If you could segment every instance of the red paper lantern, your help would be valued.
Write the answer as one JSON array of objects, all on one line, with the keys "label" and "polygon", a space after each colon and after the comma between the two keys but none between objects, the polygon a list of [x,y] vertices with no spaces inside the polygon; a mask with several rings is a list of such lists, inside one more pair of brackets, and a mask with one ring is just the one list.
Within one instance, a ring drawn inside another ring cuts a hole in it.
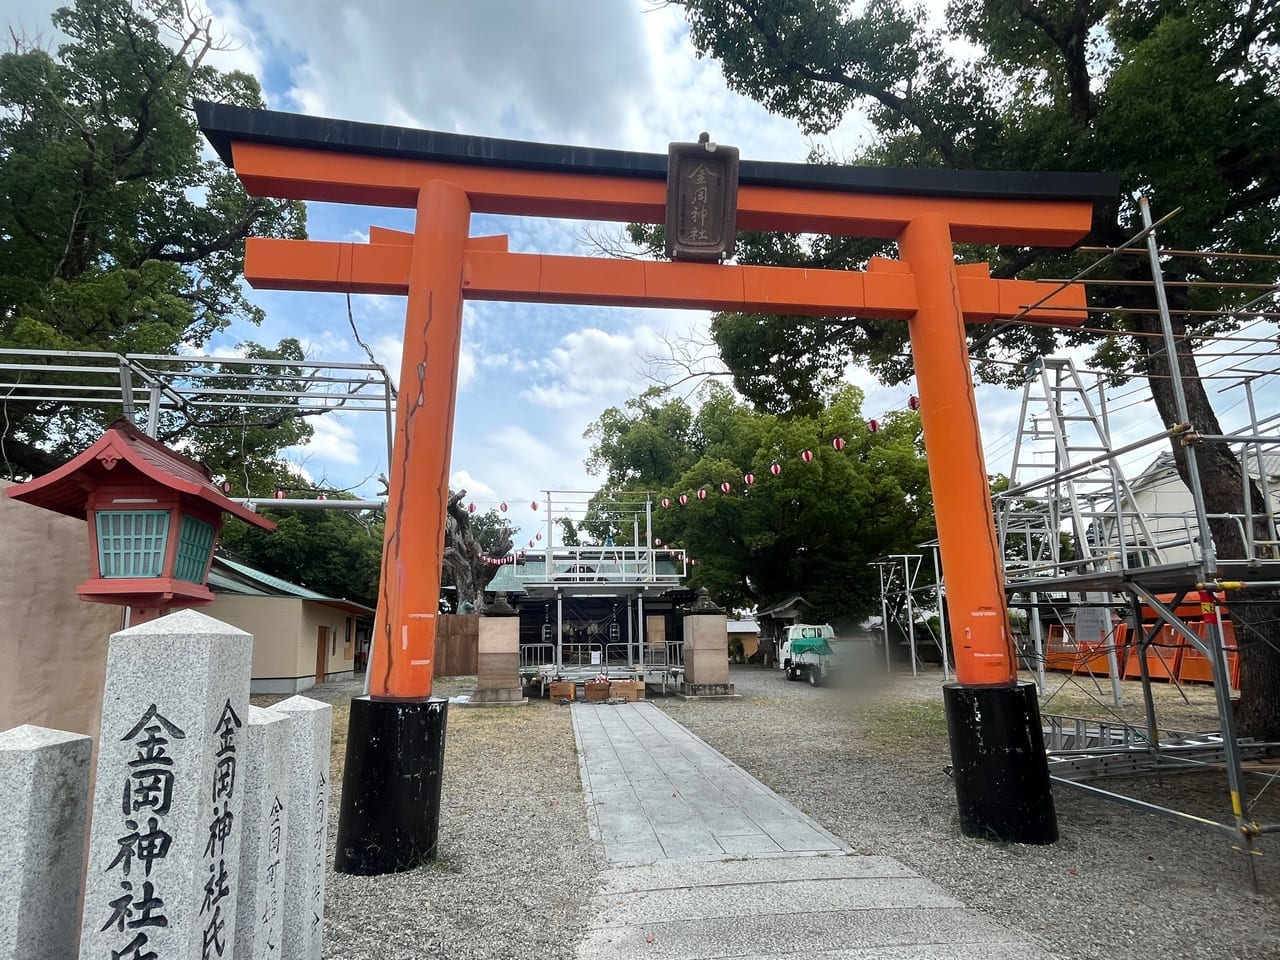
[{"label": "red paper lantern", "polygon": [[911,410],[918,410],[920,405],[920,399],[915,395],[911,395],[908,400],[908,405]]},{"label": "red paper lantern", "polygon": [[535,511],[539,510],[538,509],[538,503],[537,501],[533,501],[532,503],[531,501],[531,509]]},{"label": "red paper lantern", "polygon": [[664,497],[661,501],[661,505],[664,509],[669,507],[670,503],[670,499]]},{"label": "red paper lantern", "polygon": [[662,545],[662,540],[659,538],[655,538],[654,542],[655,546],[661,547]]},{"label": "red paper lantern", "polygon": [[506,502],[501,502],[499,508],[501,512],[507,512],[508,506]]},{"label": "red paper lantern", "polygon": [[698,499],[703,500],[706,498],[706,492],[705,488],[700,488],[697,492]]},{"label": "red paper lantern", "polygon": [[879,425],[878,420],[872,419],[867,421],[867,425],[869,432],[874,433],[879,430]]},{"label": "red paper lantern", "polygon": [[468,508],[468,512],[474,514],[476,511],[476,505],[474,502],[469,504]]},{"label": "red paper lantern", "polygon": [[687,504],[688,500],[688,496],[685,494],[680,494],[679,501],[681,505]]},{"label": "red paper lantern", "polygon": [[730,493],[732,488],[731,484],[727,481],[721,483],[721,487],[722,491],[726,494]]},{"label": "red paper lantern", "polygon": [[535,534],[535,540],[541,541],[541,534],[540,532]]},{"label": "red paper lantern", "polygon": [[276,489],[274,493],[274,499],[286,499],[286,491],[282,489]]},{"label": "red paper lantern", "polygon": [[748,485],[754,484],[754,475],[750,473],[744,474],[744,482]]},{"label": "red paper lantern", "polygon": [[804,462],[811,462],[814,456],[812,450],[807,449],[802,452],[801,457]]},{"label": "red paper lantern", "polygon": [[779,463],[773,462],[770,468],[771,472],[775,477],[781,474],[782,469]]},{"label": "red paper lantern", "polygon": [[222,492],[225,494],[230,494],[232,490],[232,483],[228,480],[224,480],[221,485]]},{"label": "red paper lantern", "polygon": [[317,499],[322,501],[327,499],[327,495],[323,492],[317,493]]},{"label": "red paper lantern", "polygon": [[846,441],[841,437],[835,437],[832,442],[833,447],[836,451],[840,451],[844,449],[846,445]]}]

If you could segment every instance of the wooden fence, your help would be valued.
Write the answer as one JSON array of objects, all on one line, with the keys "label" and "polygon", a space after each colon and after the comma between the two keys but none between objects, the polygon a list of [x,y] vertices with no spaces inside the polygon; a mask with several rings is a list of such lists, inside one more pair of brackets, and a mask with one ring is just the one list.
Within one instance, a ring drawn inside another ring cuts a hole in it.
[{"label": "wooden fence", "polygon": [[478,673],[478,636],[479,616],[474,614],[461,615],[439,615],[436,641],[434,677],[473,676]]}]

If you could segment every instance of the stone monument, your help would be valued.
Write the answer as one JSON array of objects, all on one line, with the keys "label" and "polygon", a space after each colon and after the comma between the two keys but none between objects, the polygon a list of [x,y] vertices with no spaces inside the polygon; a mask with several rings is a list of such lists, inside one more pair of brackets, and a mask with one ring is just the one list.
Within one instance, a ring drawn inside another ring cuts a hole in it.
[{"label": "stone monument", "polygon": [[719,698],[735,697],[734,686],[729,679],[727,619],[724,611],[712,602],[706,589],[701,588],[696,601],[689,607],[684,620],[684,650],[685,672],[679,693],[680,697]]},{"label": "stone monument", "polygon": [[252,636],[193,610],[183,610],[113,634],[109,643],[80,948],[81,960],[145,957],[221,958],[233,956],[246,754],[246,731]]},{"label": "stone monument", "polygon": [[289,715],[291,725],[288,754],[289,806],[285,835],[284,923],[281,956],[287,960],[321,960],[323,934],[325,865],[327,858],[328,797],[331,756],[332,706],[304,696],[294,696],[273,706],[271,710]]},{"label": "stone monument", "polygon": [[479,619],[477,686],[468,704],[481,706],[525,704],[529,701],[523,695],[519,670],[519,616],[506,600],[506,594],[500,593]]},{"label": "stone monument", "polygon": [[294,722],[290,714],[249,706],[247,720],[247,766],[244,779],[244,813],[240,862],[240,889],[236,912],[235,960],[277,960],[282,956],[283,900],[285,881],[285,844],[290,803],[290,736]]},{"label": "stone monument", "polygon": [[75,955],[79,929],[79,886],[82,873],[92,740],[87,736],[25,724],[0,734],[0,888],[6,893],[0,900],[0,958],[7,960],[62,960]]}]

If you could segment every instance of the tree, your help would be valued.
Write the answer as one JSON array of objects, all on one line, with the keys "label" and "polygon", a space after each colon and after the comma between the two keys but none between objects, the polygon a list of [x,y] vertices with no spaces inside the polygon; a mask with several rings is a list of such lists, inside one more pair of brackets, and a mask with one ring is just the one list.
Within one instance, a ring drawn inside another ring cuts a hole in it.
[{"label": "tree", "polygon": [[[174,354],[198,350],[238,318],[260,323],[263,311],[245,299],[242,290],[244,239],[252,235],[300,238],[305,236],[302,204],[246,197],[234,173],[202,154],[203,142],[189,106],[192,97],[262,107],[258,81],[242,72],[219,72],[206,62],[218,46],[209,22],[183,0],[78,0],[54,13],[53,24],[68,38],[53,55],[20,38],[0,59],[0,347]],[[270,462],[278,449],[307,439],[311,429],[293,412],[264,416],[247,407],[167,411],[158,436],[192,445],[216,471],[241,463],[244,452]],[[120,408],[93,410],[60,402],[5,401],[0,471],[15,478],[45,472],[79,450]],[[274,349],[246,343],[242,351],[252,358],[302,359],[298,341],[287,341]],[[297,373],[264,367],[259,382],[227,381],[245,392],[275,387]],[[70,375],[48,372],[32,379],[38,384],[66,382]]]},{"label": "tree", "polygon": [[[1275,85],[1280,4],[1273,0],[1141,3],[1118,0],[952,0],[944,29],[931,28],[923,11],[885,0],[855,6],[834,0],[671,0],[684,10],[698,54],[716,58],[730,86],[814,133],[828,133],[853,107],[865,107],[879,139],[857,159],[873,163],[997,168],[1111,170],[1123,174],[1127,190],[1144,192],[1158,210],[1184,209],[1160,234],[1169,247],[1280,253],[1280,96]],[[859,359],[891,382],[910,375],[903,325],[858,321],[820,325],[803,319],[736,316],[717,317],[713,331],[740,390],[749,398],[780,393],[811,406],[822,379],[789,371]],[[1241,323],[1241,316],[1195,313],[1240,306],[1258,291],[1216,284],[1272,284],[1276,269],[1271,262],[1173,256],[1163,266],[1176,283],[1203,281],[1216,286],[1173,286],[1171,297],[1190,420],[1201,434],[1222,434],[1193,356],[1196,346]],[[1256,602],[1233,611],[1241,636],[1241,726],[1264,739],[1280,737],[1280,591],[1257,589]],[[1147,376],[1163,422],[1180,422],[1155,313],[1116,312],[1091,318],[1090,330],[1061,339],[1098,343],[1095,360],[1122,375]],[[1202,442],[1198,447],[1199,471],[1210,515],[1244,514],[1247,495],[1255,518],[1264,513],[1259,489],[1242,492],[1238,459],[1224,443]],[[740,255],[744,261],[859,266],[875,245],[826,239],[748,238]],[[971,345],[974,357],[1025,360],[1053,348],[1056,333],[1023,326],[980,335]],[[1032,266],[1038,275],[1067,276],[1087,260],[1056,252],[1018,249],[984,252],[1005,276]],[[1095,220],[1094,240],[1116,247],[1141,226],[1135,204],[1126,196]],[[1220,558],[1245,557],[1241,532],[1232,520],[1214,520],[1213,537]],[[1152,307],[1148,289],[1117,285],[1107,296],[1116,307]],[[1147,279],[1141,260],[1121,257],[1105,275],[1120,282]],[[1185,448],[1173,445],[1180,473],[1188,480]],[[755,345],[762,340],[778,346],[771,354]],[[800,331],[794,342],[782,334],[788,327]]]},{"label": "tree", "polygon": [[[736,399],[722,384],[707,385],[696,414],[683,400],[664,399],[653,391],[629,403],[626,412],[611,407],[587,432],[594,439],[589,464],[606,471],[604,488],[595,500],[606,503],[630,491],[651,490],[659,505],[654,514],[654,533],[666,545],[682,548],[697,561],[688,580],[691,588],[705,586],[721,604],[734,608],[768,602],[790,593],[802,591],[824,617],[859,616],[879,607],[877,575],[867,564],[886,553],[910,549],[933,534],[926,464],[921,453],[918,415],[908,412],[890,415],[877,433],[869,430],[861,415],[861,392],[846,386],[817,415],[785,417],[753,410]],[[675,443],[656,429],[657,424],[686,424]],[[662,436],[663,457],[643,456]],[[809,463],[800,458],[805,449],[814,455]],[[838,438],[846,442],[840,451],[832,443]]]},{"label": "tree", "polygon": [[[372,607],[376,607],[384,533],[383,519],[380,514],[358,515],[340,509],[312,509],[281,511],[262,509],[260,513],[276,522],[276,531],[268,532],[233,519],[224,525],[220,540],[223,549],[270,574],[302,585],[332,598],[346,599]],[[344,495],[329,493],[331,500]]]},{"label": "tree", "polygon": [[485,514],[474,515],[462,504],[467,494],[464,489],[456,492],[451,491],[447,505],[442,584],[455,587],[457,603],[471,602],[479,611],[484,609],[483,590],[497,573],[497,567],[486,562],[485,557],[496,558],[506,555],[512,549],[514,532],[493,508]]}]

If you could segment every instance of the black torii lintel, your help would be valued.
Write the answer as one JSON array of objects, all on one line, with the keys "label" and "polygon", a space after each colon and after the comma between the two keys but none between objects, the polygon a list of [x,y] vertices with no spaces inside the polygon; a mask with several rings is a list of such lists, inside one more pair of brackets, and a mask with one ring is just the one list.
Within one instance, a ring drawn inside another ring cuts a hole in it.
[{"label": "black torii lintel", "polygon": [[[665,180],[667,173],[667,155],[519,141],[341,120],[197,101],[193,104],[201,129],[223,162],[232,167],[231,143],[236,141],[412,160],[550,172]],[[1001,200],[1111,202],[1117,197],[1121,182],[1119,174],[1084,172],[1028,172],[877,167],[742,160],[739,181],[743,185],[890,195]]]}]

